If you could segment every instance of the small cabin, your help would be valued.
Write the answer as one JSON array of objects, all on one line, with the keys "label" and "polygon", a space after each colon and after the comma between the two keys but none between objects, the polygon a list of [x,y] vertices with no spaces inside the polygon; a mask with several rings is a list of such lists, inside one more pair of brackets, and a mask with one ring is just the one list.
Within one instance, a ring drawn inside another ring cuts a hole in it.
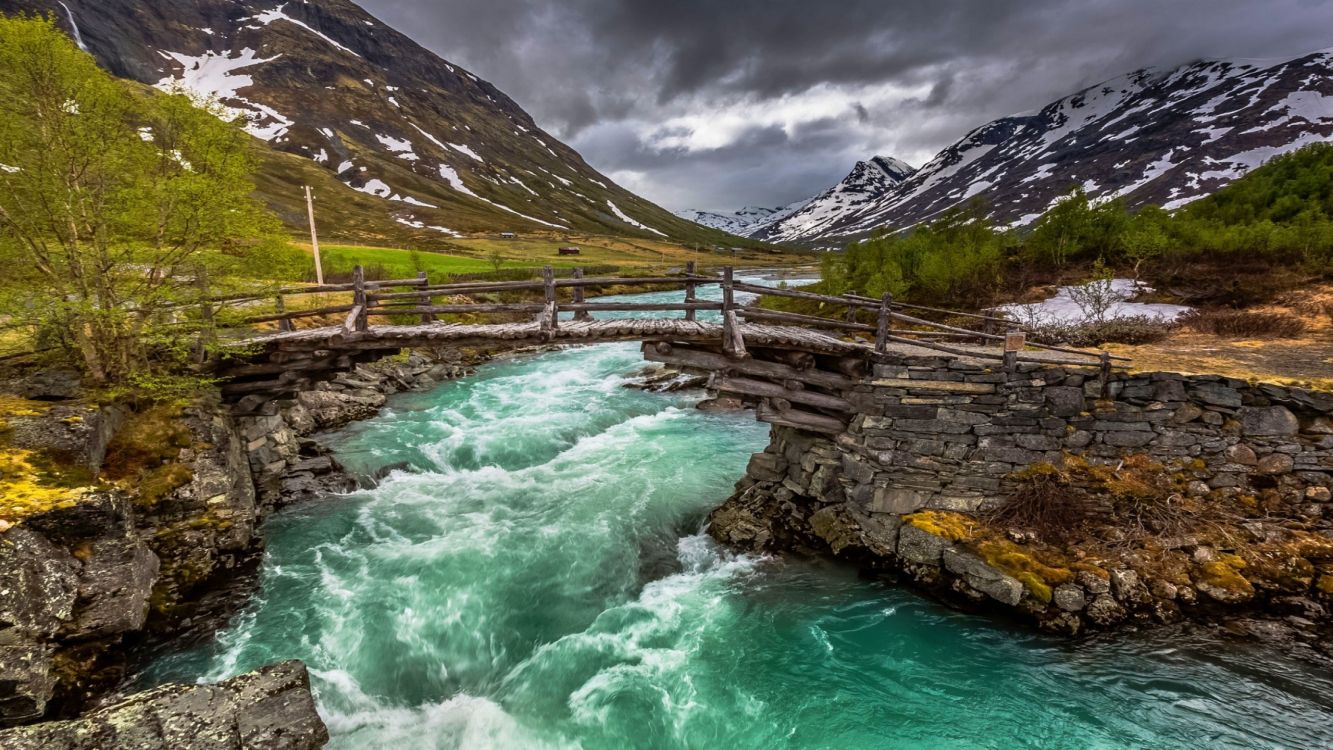
[{"label": "small cabin", "polygon": [[516,233],[512,232],[501,232],[499,236],[503,239],[516,239]]},{"label": "small cabin", "polygon": [[562,256],[573,256],[580,255],[580,248],[574,246],[558,247],[558,254]]}]

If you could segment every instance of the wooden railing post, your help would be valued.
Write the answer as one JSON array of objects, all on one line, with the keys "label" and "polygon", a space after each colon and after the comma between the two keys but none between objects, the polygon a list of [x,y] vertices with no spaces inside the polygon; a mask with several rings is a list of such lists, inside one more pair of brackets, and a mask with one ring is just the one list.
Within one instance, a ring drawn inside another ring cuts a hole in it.
[{"label": "wooden railing post", "polygon": [[[686,305],[697,302],[696,291],[696,286],[693,281],[687,280],[685,287],[685,300]],[[685,266],[687,277],[693,277],[696,272],[696,265],[695,261],[687,261]],[[696,311],[688,308],[685,312],[685,320],[690,321],[696,320]]]},{"label": "wooden railing post", "polygon": [[[425,309],[431,307],[431,298],[429,292],[423,292],[418,299],[418,304]],[[435,322],[435,315],[431,312],[425,312],[421,314],[420,322],[423,324],[429,324]],[[422,287],[429,286],[427,271],[418,271],[418,278],[422,280]]]},{"label": "wooden railing post", "polygon": [[[577,305],[585,304],[585,289],[581,286],[575,286],[573,290],[573,302]],[[574,321],[587,321],[592,319],[591,314],[585,310],[577,310],[574,315]],[[573,272],[573,279],[580,280],[584,278],[584,273],[582,268],[576,268]]]},{"label": "wooden railing post", "polygon": [[1100,354],[1100,366],[1102,386],[1101,387],[1101,398],[1106,399],[1110,397],[1111,359],[1109,352],[1103,351]]},{"label": "wooden railing post", "polygon": [[291,319],[285,316],[285,307],[284,298],[281,294],[275,295],[275,312],[283,317],[279,319],[278,324],[279,330],[283,332],[289,332],[294,330],[294,326]]},{"label": "wooden railing post", "polygon": [[543,267],[542,274],[545,299],[545,306],[540,323],[541,330],[548,335],[558,328],[558,306],[556,298],[556,290],[554,282],[554,269],[548,265]]},{"label": "wooden railing post", "polygon": [[364,266],[356,265],[353,270],[353,305],[361,310],[354,321],[354,330],[360,332],[368,330],[368,301],[365,282]]},{"label": "wooden railing post", "polygon": [[891,292],[885,292],[882,297],[879,310],[875,349],[876,353],[885,353],[892,330],[892,324],[893,296]]},{"label": "wooden railing post", "polygon": [[723,268],[722,293],[723,340],[722,344],[723,352],[730,357],[738,359],[749,357],[745,345],[743,335],[740,329],[735,308],[734,293],[734,272],[731,265]]},{"label": "wooden railing post", "polygon": [[1005,370],[1009,372],[1014,372],[1017,368],[1019,351],[1026,345],[1026,336],[1025,332],[1015,329],[1010,329],[1006,334],[1004,344],[1003,365]]},{"label": "wooden railing post", "polygon": [[[845,318],[847,323],[855,323],[857,319],[857,306],[854,304],[848,304]],[[843,296],[848,298],[856,296],[855,290],[850,290]]]}]

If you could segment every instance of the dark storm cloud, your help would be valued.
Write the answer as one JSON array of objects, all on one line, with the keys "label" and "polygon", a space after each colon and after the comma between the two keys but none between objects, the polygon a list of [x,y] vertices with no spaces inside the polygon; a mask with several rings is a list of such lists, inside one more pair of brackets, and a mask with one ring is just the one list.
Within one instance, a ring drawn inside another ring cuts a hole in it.
[{"label": "dark storm cloud", "polygon": [[1282,57],[1333,45],[1333,0],[976,0],[843,0],[833,3],[787,0],[361,0],[367,9],[442,55],[496,84],[529,111],[541,125],[577,148],[600,170],[667,207],[736,208],[746,204],[777,205],[816,193],[843,176],[855,161],[880,152],[918,164],[972,128],[996,117],[1032,108],[1107,78],[1145,66],[1173,66],[1203,57]]}]

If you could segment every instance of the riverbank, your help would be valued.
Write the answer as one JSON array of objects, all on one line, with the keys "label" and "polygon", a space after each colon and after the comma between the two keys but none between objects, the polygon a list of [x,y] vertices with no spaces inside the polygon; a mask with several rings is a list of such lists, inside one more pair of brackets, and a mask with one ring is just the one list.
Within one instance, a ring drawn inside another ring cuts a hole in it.
[{"label": "riverbank", "polygon": [[1116,372],[1104,383],[1098,369],[1021,363],[1011,372],[995,372],[979,362],[907,352],[843,395],[858,408],[844,433],[819,436],[779,427],[765,451],[754,456],[735,494],[711,516],[710,534],[734,548],[750,551],[807,550],[851,561],[873,575],[896,579],[968,609],[1003,613],[1062,634],[1192,619],[1215,621],[1258,616],[1278,618],[1315,643],[1326,644],[1333,593],[1333,394],[1205,376]]},{"label": "riverbank", "polygon": [[4,383],[6,410],[0,430],[0,566],[9,571],[0,593],[0,676],[0,722],[25,724],[41,718],[68,718],[115,699],[125,677],[164,649],[177,649],[208,639],[250,600],[264,546],[263,523],[281,507],[347,491],[376,478],[349,474],[323,447],[317,435],[374,415],[392,394],[461,377],[496,353],[487,351],[414,353],[365,365],[271,407],[271,415],[234,416],[228,407],[208,398],[187,404],[97,404],[86,400],[71,373],[29,373]]}]

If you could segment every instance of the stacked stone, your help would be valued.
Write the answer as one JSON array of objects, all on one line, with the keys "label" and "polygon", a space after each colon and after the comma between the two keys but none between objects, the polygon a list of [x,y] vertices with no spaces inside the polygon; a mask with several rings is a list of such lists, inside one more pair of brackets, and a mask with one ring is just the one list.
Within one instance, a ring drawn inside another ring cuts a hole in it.
[{"label": "stacked stone", "polygon": [[[858,408],[846,431],[828,440],[778,426],[766,451],[754,456],[734,498],[713,514],[713,534],[726,543],[747,548],[823,547],[877,569],[903,570],[921,584],[1030,611],[1049,627],[1073,632],[1086,623],[1105,627],[1143,610],[1167,620],[1201,593],[1217,603],[1231,604],[1248,596],[1205,584],[1192,588],[1161,581],[1141,581],[1133,569],[1110,570],[1110,580],[1081,572],[1075,581],[1055,587],[1050,602],[1035,602],[1023,584],[947,539],[902,521],[905,515],[929,510],[976,514],[1002,501],[1014,487],[1016,473],[1038,464],[1061,465],[1070,455],[1113,466],[1131,454],[1146,454],[1159,463],[1186,466],[1194,476],[1189,493],[1217,497],[1275,491],[1303,524],[1333,518],[1333,395],[1212,376],[1115,373],[1104,383],[1100,369],[1021,363],[1011,371],[1001,371],[976,360],[902,355],[874,367],[873,376],[842,395]],[[1192,550],[1195,565],[1210,563],[1218,551],[1201,546]]]}]

